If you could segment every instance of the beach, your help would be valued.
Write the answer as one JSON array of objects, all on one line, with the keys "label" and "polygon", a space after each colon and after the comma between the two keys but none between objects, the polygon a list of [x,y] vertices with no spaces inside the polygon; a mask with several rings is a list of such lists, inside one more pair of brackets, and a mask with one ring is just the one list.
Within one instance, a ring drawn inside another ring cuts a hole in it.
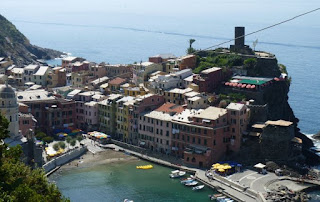
[{"label": "beach", "polygon": [[132,161],[136,161],[140,160],[137,157],[131,156],[121,152],[112,150],[106,150],[101,152],[94,154],[88,151],[85,154],[78,158],[64,165],[60,168],[61,170],[66,169],[72,169],[76,167],[81,168],[88,167],[92,167],[97,165],[108,164],[125,161],[125,162]]}]

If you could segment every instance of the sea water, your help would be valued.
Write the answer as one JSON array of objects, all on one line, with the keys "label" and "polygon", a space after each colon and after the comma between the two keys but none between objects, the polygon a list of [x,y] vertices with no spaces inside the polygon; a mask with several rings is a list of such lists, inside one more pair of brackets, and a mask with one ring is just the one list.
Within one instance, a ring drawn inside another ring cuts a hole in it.
[{"label": "sea water", "polygon": [[148,165],[151,163],[139,160],[135,161],[110,163],[106,164],[83,168],[76,168],[68,170],[63,170],[61,173],[57,172],[52,175],[49,179],[57,184],[57,185],[65,197],[70,197],[71,201],[100,201],[121,202],[125,199],[130,199],[136,201],[161,201],[165,202],[172,201],[208,201],[208,195],[218,193],[206,186],[201,190],[193,191],[191,187],[187,187],[180,183],[180,179],[173,179],[169,178],[169,174],[173,169],[153,164],[153,169],[146,170],[136,169],[136,166],[141,165]]}]

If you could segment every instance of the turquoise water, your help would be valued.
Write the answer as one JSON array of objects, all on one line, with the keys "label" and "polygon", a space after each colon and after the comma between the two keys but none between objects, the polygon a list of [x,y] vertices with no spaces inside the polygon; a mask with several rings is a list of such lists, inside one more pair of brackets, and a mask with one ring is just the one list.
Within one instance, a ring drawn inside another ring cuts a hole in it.
[{"label": "turquoise water", "polygon": [[138,160],[137,161],[133,161],[100,165],[92,167],[82,168],[76,168],[59,173],[57,172],[50,176],[50,180],[55,182],[59,188],[66,197],[70,197],[71,201],[97,201],[120,202],[127,198],[136,201],[161,201],[165,202],[170,201],[209,201],[208,195],[215,192],[207,187],[202,190],[196,191],[192,191],[190,187],[187,187],[181,184],[179,179],[170,179],[168,175],[172,169],[152,164],[155,168],[148,170],[135,169],[137,165],[146,165],[151,163]]}]

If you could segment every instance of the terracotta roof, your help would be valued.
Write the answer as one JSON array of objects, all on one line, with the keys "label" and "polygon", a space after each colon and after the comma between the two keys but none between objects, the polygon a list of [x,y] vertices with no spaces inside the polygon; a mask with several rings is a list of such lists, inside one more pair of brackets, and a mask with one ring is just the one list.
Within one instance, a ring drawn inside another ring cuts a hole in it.
[{"label": "terracotta roof", "polygon": [[125,82],[126,82],[126,79],[123,79],[119,77],[118,77],[114,79],[110,81],[109,80],[109,84],[114,85],[120,85]]},{"label": "terracotta roof", "polygon": [[156,111],[168,113],[173,112],[180,113],[185,110],[184,109],[182,106],[171,103],[166,103],[164,104],[155,110]]},{"label": "terracotta roof", "polygon": [[293,122],[291,122],[283,120],[271,121],[270,120],[266,122],[267,125],[271,125],[282,126],[287,127],[293,124]]}]

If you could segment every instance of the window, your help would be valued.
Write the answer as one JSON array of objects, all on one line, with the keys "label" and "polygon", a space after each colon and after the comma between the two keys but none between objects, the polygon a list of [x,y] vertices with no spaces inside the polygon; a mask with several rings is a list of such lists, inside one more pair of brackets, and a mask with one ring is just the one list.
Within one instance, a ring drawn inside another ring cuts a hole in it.
[{"label": "window", "polygon": [[232,133],[235,133],[235,128],[232,128]]},{"label": "window", "polygon": [[204,129],[204,134],[207,134],[207,129]]},{"label": "window", "polygon": [[207,145],[207,139],[204,139],[204,145]]},{"label": "window", "polygon": [[169,136],[169,131],[166,131],[166,136]]},{"label": "window", "polygon": [[214,140],[213,143],[213,145],[216,145],[216,140]]},{"label": "window", "polygon": [[201,140],[202,139],[198,138],[198,144],[201,144]]},{"label": "window", "polygon": [[187,136],[187,140],[189,143],[190,139],[190,136]]},{"label": "window", "polygon": [[195,143],[195,137],[193,137],[192,140],[193,143]]}]

